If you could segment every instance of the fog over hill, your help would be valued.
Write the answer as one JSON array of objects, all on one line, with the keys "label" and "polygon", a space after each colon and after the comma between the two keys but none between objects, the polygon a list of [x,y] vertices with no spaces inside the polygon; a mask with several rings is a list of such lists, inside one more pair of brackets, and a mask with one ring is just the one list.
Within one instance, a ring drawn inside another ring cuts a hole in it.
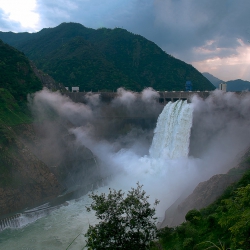
[{"label": "fog over hill", "polygon": [[248,81],[246,81],[239,79],[235,80],[233,80],[225,82],[227,83],[227,91],[242,91],[249,90],[250,88],[250,82]]},{"label": "fog over hill", "polygon": [[218,88],[220,83],[223,82],[223,81],[209,73],[208,72],[204,72],[203,74],[202,72],[203,76],[204,76],[217,88]]}]

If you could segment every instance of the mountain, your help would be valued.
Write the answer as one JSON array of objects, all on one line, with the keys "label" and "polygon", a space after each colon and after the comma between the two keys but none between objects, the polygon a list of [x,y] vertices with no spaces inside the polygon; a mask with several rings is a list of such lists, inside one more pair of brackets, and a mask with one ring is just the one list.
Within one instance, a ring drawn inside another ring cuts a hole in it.
[{"label": "mountain", "polygon": [[21,136],[29,132],[30,141],[34,137],[34,133],[30,133],[32,119],[27,107],[27,94],[31,94],[42,89],[42,83],[36,76],[31,66],[28,58],[24,54],[0,41],[0,215],[6,214],[23,208],[31,204],[35,204],[48,197],[55,197],[63,190],[56,178],[42,160],[38,159],[27,146],[22,141]]},{"label": "mountain", "polygon": [[26,100],[27,94],[35,92],[42,89],[42,84],[36,76],[32,69],[32,68],[28,59],[25,55],[12,47],[3,43],[0,39],[0,88],[4,88],[10,92],[18,102]]},{"label": "mountain", "polygon": [[159,240],[162,249],[207,249],[211,248],[224,249],[250,249],[249,233],[250,227],[249,223],[250,217],[250,204],[249,200],[250,180],[250,152],[248,151],[244,156],[238,166],[232,169],[226,174],[216,175],[206,181],[199,184],[194,190],[192,194],[187,197],[184,201],[176,202],[166,212],[165,220],[161,226],[167,226],[161,230]]},{"label": "mountain", "polygon": [[235,80],[233,80],[225,82],[227,83],[227,91],[242,91],[249,90],[250,88],[250,82],[248,81],[246,81],[239,79]]},{"label": "mountain", "polygon": [[211,74],[207,72],[205,72],[201,74],[206,77],[216,88],[218,88],[220,83],[222,82],[224,82]]},{"label": "mountain", "polygon": [[[227,85],[227,91],[235,92],[238,91],[242,91],[249,90],[250,88],[250,82],[248,81],[246,81],[239,79],[235,80],[231,80],[224,83],[228,84]],[[218,88],[220,83],[225,82],[223,81],[217,78],[211,74],[207,72],[204,72],[203,75],[204,76],[217,88]]]},{"label": "mountain", "polygon": [[[63,87],[47,74],[36,68],[23,53],[12,47],[0,41],[0,217],[6,214],[18,211],[31,206],[35,206],[55,198],[71,185],[76,185],[76,181],[84,185],[85,191],[89,181],[93,184],[93,178],[98,178],[99,171],[96,167],[96,161],[95,157],[90,150],[82,146],[77,145],[75,137],[69,135],[66,125],[61,119],[59,123],[55,115],[49,112],[39,120],[32,117],[31,112],[28,108],[27,95],[40,90],[44,86],[52,90],[65,90]],[[55,131],[51,134],[52,124],[54,122]],[[75,193],[71,192],[72,198]]]},{"label": "mountain", "polygon": [[157,90],[185,90],[185,82],[190,79],[193,84],[193,90],[213,90],[214,86],[199,72],[192,66],[167,54],[155,44],[141,36],[132,33],[120,28],[111,29],[101,28],[96,30],[84,27],[83,25],[75,23],[63,23],[56,27],[44,29],[36,33],[22,33],[0,32],[0,39],[15,47],[27,55],[37,66],[37,67],[50,75],[57,81],[67,86],[79,86],[81,91],[90,91],[107,90],[112,91],[120,87],[124,87],[134,91],[140,91],[146,87],[151,87]]}]

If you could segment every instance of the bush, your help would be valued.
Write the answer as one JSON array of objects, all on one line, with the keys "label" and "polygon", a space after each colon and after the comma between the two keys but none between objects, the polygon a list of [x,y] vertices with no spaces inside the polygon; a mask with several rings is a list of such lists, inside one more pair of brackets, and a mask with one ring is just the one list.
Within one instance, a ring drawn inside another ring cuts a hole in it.
[{"label": "bush", "polygon": [[[144,250],[150,248],[150,242],[156,238],[157,229],[155,225],[156,220],[155,215],[155,208],[151,208],[149,203],[147,200],[149,196],[145,196],[145,191],[143,191],[141,186],[137,182],[137,188],[132,188],[125,197],[121,190],[117,191],[112,189],[107,195],[103,193],[99,195],[93,193],[89,195],[93,200],[92,204],[87,209],[87,211],[95,210],[97,218],[100,220],[99,224],[92,226],[90,225],[88,230],[85,235],[87,238],[87,245],[88,249],[96,250],[101,249],[131,249]],[[159,203],[156,199],[155,206]]]},{"label": "bush", "polygon": [[185,217],[186,221],[190,221],[188,222],[195,224],[199,221],[200,221],[201,217],[201,214],[198,210],[194,209],[192,210],[191,210],[187,213]]},{"label": "bush", "polygon": [[193,249],[193,246],[194,242],[193,238],[185,238],[183,242],[183,248],[186,249]]}]

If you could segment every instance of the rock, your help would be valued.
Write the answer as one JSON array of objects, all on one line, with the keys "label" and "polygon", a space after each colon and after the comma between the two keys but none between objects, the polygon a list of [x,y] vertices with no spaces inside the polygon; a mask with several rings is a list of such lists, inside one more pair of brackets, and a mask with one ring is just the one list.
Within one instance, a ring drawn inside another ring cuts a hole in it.
[{"label": "rock", "polygon": [[180,224],[185,221],[185,216],[189,210],[194,209],[200,210],[200,209],[205,207],[211,204],[223,194],[227,187],[236,182],[241,178],[245,170],[249,168],[248,164],[242,164],[236,168],[231,169],[227,174],[220,174],[213,176],[208,180],[200,183],[198,185],[190,195],[186,198],[180,197],[180,199],[178,200],[167,209],[165,213],[165,217],[163,221],[159,227],[162,228],[167,226],[174,227]]},{"label": "rock", "polygon": [[8,153],[7,158],[9,164],[10,172],[10,179],[8,183],[0,186],[0,215],[11,213],[23,209],[28,206],[35,206],[51,199],[59,195],[63,188],[60,184],[55,176],[44,163],[35,156],[30,150],[27,146],[26,146],[16,137],[12,143],[5,149]]}]

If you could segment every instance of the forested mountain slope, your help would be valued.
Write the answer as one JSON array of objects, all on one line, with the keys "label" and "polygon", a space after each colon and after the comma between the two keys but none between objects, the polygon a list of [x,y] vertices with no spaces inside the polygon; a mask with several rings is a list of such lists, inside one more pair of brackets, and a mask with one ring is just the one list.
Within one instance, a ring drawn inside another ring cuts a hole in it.
[{"label": "forested mountain slope", "polygon": [[35,75],[30,65],[29,60],[25,56],[25,55],[12,47],[3,43],[0,39],[0,88],[3,88],[10,92],[18,102],[26,100],[28,93],[32,93],[42,89],[42,84]]},{"label": "forested mountain slope", "polygon": [[23,142],[20,135],[29,133],[31,139],[34,135],[31,130],[32,118],[27,107],[27,95],[42,89],[42,84],[33,71],[29,61],[22,53],[0,41],[0,216],[17,210],[29,205],[35,204],[46,198],[56,196],[61,192],[62,188],[56,178],[45,164],[35,156],[27,146]]},{"label": "forested mountain slope", "polygon": [[185,83],[188,79],[192,81],[194,90],[213,90],[214,86],[199,72],[192,66],[167,54],[155,44],[141,36],[133,34],[121,28],[109,29],[103,28],[95,30],[76,23],[63,23],[56,27],[44,29],[36,33],[31,34],[27,33],[22,33],[0,32],[0,39],[1,39],[23,52],[41,69],[52,76],[55,80],[62,83],[66,86],[79,86],[81,91],[115,90],[121,86],[134,91],[140,91],[146,87],[151,87],[157,90],[185,90]]}]

